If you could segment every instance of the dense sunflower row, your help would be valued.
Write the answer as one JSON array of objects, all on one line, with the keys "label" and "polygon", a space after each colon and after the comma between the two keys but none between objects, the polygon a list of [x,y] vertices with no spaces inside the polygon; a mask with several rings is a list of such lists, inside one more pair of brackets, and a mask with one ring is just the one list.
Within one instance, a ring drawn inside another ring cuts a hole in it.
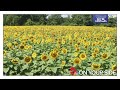
[{"label": "dense sunflower row", "polygon": [[117,71],[117,50],[116,45],[117,47],[116,36],[116,28],[103,27],[85,26],[5,26],[4,29],[4,52],[3,50],[4,58],[4,73],[7,75],[71,75],[69,71],[70,67],[75,67],[77,71],[82,70],[96,70],[96,71],[100,70],[104,71],[106,70]]}]

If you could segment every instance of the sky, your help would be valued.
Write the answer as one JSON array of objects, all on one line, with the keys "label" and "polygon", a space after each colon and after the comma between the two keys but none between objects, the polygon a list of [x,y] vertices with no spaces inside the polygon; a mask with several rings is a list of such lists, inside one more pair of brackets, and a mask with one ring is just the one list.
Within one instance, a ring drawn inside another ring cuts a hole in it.
[{"label": "sky", "polygon": [[[117,17],[117,15],[115,14],[108,14],[109,17]],[[62,17],[66,17],[70,14],[62,14]]]},{"label": "sky", "polygon": [[[117,15],[115,14],[108,14],[109,17],[117,17]],[[72,15],[70,14],[62,14],[62,17],[67,17],[68,15]]]}]

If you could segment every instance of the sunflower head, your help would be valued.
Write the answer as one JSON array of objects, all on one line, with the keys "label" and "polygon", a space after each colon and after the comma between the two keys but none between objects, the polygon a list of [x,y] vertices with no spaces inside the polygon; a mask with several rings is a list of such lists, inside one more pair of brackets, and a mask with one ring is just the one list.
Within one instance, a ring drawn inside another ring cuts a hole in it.
[{"label": "sunflower head", "polygon": [[63,54],[67,54],[67,49],[63,48],[62,47],[62,52]]},{"label": "sunflower head", "polygon": [[76,53],[72,54],[76,57],[78,56],[78,52],[74,52]]},{"label": "sunflower head", "polygon": [[24,47],[26,50],[30,48],[29,47],[28,45],[24,45],[26,46]]},{"label": "sunflower head", "polygon": [[96,46],[96,45],[95,41],[93,44],[92,42],[92,46]]},{"label": "sunflower head", "polygon": [[53,51],[55,52],[59,52],[57,48],[54,48]]},{"label": "sunflower head", "polygon": [[22,43],[19,48],[23,50],[25,47]]},{"label": "sunflower head", "polygon": [[117,71],[117,66],[116,65],[112,65],[112,69],[113,71]]},{"label": "sunflower head", "polygon": [[73,42],[71,41],[69,43],[71,46]]},{"label": "sunflower head", "polygon": [[92,57],[94,58],[98,55],[96,53],[92,53]]},{"label": "sunflower head", "polygon": [[13,34],[15,35],[13,35],[15,39],[18,35],[17,31],[16,33]]},{"label": "sunflower head", "polygon": [[62,40],[62,44],[65,44],[65,40]]},{"label": "sunflower head", "polygon": [[51,51],[50,54],[51,58],[55,60],[58,56],[58,52],[55,51]]},{"label": "sunflower head", "polygon": [[74,60],[74,64],[80,64],[81,61],[80,58],[75,58]]},{"label": "sunflower head", "polygon": [[85,45],[84,48],[87,48],[89,46]]},{"label": "sunflower head", "polygon": [[29,45],[28,48],[31,49],[32,49],[32,45]]},{"label": "sunflower head", "polygon": [[46,61],[48,60],[48,56],[46,54],[42,54],[41,56],[41,60]]},{"label": "sunflower head", "polygon": [[37,55],[36,52],[33,52],[32,54],[32,58],[36,58]]},{"label": "sunflower head", "polygon": [[16,47],[18,44],[17,42],[13,42]]},{"label": "sunflower head", "polygon": [[66,62],[67,61],[62,61],[61,64],[61,66],[65,66]]},{"label": "sunflower head", "polygon": [[83,60],[85,60],[87,56],[86,55],[85,53],[81,53],[80,55],[80,59]]},{"label": "sunflower head", "polygon": [[26,56],[24,59],[25,63],[29,64],[29,62],[30,64],[32,60],[31,56]]},{"label": "sunflower head", "polygon": [[74,47],[77,48],[78,48],[78,44],[75,44]]},{"label": "sunflower head", "polygon": [[95,48],[94,51],[94,53],[98,53],[99,52],[99,48]]},{"label": "sunflower head", "polygon": [[100,64],[97,64],[93,63],[92,66],[93,70],[99,70],[100,68]]},{"label": "sunflower head", "polygon": [[80,45],[80,42],[76,43],[79,45]]},{"label": "sunflower head", "polygon": [[3,55],[6,55],[7,53],[4,49],[3,51]]},{"label": "sunflower head", "polygon": [[79,46],[78,48],[77,46],[76,51],[79,52],[80,50]]},{"label": "sunflower head", "polygon": [[21,42],[22,43],[20,44],[25,46],[26,45],[26,41],[25,40]]},{"label": "sunflower head", "polygon": [[11,48],[12,47],[12,43],[10,42],[6,44],[8,48]]},{"label": "sunflower head", "polygon": [[10,61],[14,64],[18,64],[18,60],[14,59],[13,59]]},{"label": "sunflower head", "polygon": [[108,54],[107,53],[103,53],[102,56],[103,61],[104,60],[108,58]]}]

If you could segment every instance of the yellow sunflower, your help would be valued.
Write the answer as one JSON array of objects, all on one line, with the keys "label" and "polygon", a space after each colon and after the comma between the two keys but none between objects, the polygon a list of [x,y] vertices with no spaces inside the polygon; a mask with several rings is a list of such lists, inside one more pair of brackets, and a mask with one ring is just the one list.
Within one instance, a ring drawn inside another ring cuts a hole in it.
[{"label": "yellow sunflower", "polygon": [[103,61],[104,60],[108,58],[108,54],[107,53],[103,53],[102,56]]},{"label": "yellow sunflower", "polygon": [[76,51],[79,52],[80,50],[79,46],[78,48],[77,46]]},{"label": "yellow sunflower", "polygon": [[81,62],[80,58],[75,58],[74,60],[74,64],[80,64]]},{"label": "yellow sunflower", "polygon": [[55,60],[58,56],[58,52],[55,51],[51,51],[50,54],[51,58]]},{"label": "yellow sunflower", "polygon": [[56,48],[54,48],[53,51],[58,52],[58,49]]},{"label": "yellow sunflower", "polygon": [[42,54],[41,56],[41,60],[46,61],[48,60],[48,56],[46,54]]},{"label": "yellow sunflower", "polygon": [[27,46],[30,48],[28,49],[32,49],[32,45]]},{"label": "yellow sunflower", "polygon": [[78,48],[78,44],[75,44],[74,47],[77,48]]},{"label": "yellow sunflower", "polygon": [[32,54],[32,58],[36,58],[37,55],[36,52],[33,52]]},{"label": "yellow sunflower", "polygon": [[96,53],[92,53],[92,57],[94,58],[98,55]]},{"label": "yellow sunflower", "polygon": [[3,51],[3,55],[6,55],[7,53],[4,49]]},{"label": "yellow sunflower", "polygon": [[23,50],[25,47],[25,46],[21,44],[19,47],[19,48]]},{"label": "yellow sunflower", "polygon": [[99,64],[97,64],[93,63],[91,67],[94,69],[92,70],[99,70],[101,65]]},{"label": "yellow sunflower", "polygon": [[85,53],[81,53],[80,55],[80,59],[83,60],[85,60],[87,56],[86,55]]},{"label": "yellow sunflower", "polygon": [[79,45],[80,45],[80,42],[76,43]]},{"label": "yellow sunflower", "polygon": [[62,52],[63,54],[67,54],[67,49],[63,48],[62,47]]},{"label": "yellow sunflower", "polygon": [[93,41],[92,46],[96,46],[96,43],[94,42]]},{"label": "yellow sunflower", "polygon": [[32,60],[31,56],[26,56],[24,59],[25,63],[29,64],[29,62],[30,64]]},{"label": "yellow sunflower", "polygon": [[87,48],[89,46],[85,45],[84,48]]},{"label": "yellow sunflower", "polygon": [[95,48],[94,51],[94,53],[99,53],[99,48]]},{"label": "yellow sunflower", "polygon": [[76,53],[72,54],[76,57],[78,56],[78,52],[74,52]]},{"label": "yellow sunflower", "polygon": [[117,66],[116,65],[112,65],[112,69],[113,71],[117,71]]},{"label": "yellow sunflower", "polygon": [[18,44],[17,42],[13,42],[16,47]]},{"label": "yellow sunflower", "polygon": [[62,40],[62,44],[65,44],[65,40]]},{"label": "yellow sunflower", "polygon": [[61,66],[65,66],[66,62],[67,61],[62,61],[61,64]]},{"label": "yellow sunflower", "polygon": [[28,48],[29,50],[29,46],[27,44],[24,48],[27,50]]},{"label": "yellow sunflower", "polygon": [[14,59],[13,59],[10,61],[14,64],[18,64],[18,60]]},{"label": "yellow sunflower", "polygon": [[26,41],[22,41],[21,44],[25,46],[26,45]]},{"label": "yellow sunflower", "polygon": [[6,44],[8,48],[11,48],[12,46],[12,42],[11,44],[10,42]]},{"label": "yellow sunflower", "polygon": [[18,35],[17,31],[16,33],[13,34],[15,35],[13,35],[15,39]]}]

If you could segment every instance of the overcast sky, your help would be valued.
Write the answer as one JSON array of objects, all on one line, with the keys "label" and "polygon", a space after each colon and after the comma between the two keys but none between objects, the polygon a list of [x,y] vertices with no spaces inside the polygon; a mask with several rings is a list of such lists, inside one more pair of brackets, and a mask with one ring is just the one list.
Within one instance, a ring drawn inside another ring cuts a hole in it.
[{"label": "overcast sky", "polygon": [[[117,15],[115,14],[108,14],[109,17],[117,17]],[[67,17],[68,15],[72,15],[70,14],[62,14],[62,17]],[[48,16],[51,15],[50,13]]]},{"label": "overcast sky", "polygon": [[[108,14],[109,17],[113,17],[111,16],[116,17],[118,16],[115,14]],[[62,14],[62,17],[66,17],[70,14]]]}]

